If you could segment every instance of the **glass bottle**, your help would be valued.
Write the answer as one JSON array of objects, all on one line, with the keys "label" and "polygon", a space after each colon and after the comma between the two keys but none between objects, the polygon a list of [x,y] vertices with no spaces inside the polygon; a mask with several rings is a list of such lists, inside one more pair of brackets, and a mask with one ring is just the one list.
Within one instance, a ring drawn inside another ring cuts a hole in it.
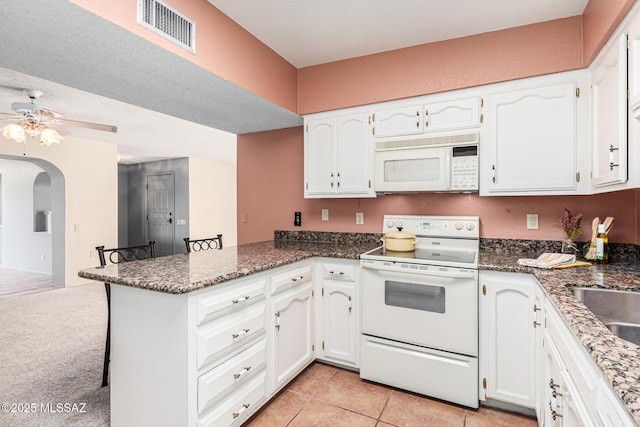
[{"label": "glass bottle", "polygon": [[606,233],[606,229],[604,224],[598,224],[598,232],[596,238],[596,258],[597,262],[603,264],[607,264],[609,260],[608,236]]}]

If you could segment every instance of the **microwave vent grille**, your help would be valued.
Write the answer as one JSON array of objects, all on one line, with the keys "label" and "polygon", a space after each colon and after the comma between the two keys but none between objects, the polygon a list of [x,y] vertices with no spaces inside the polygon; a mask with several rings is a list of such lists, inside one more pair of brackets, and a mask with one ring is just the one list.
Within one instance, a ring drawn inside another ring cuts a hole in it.
[{"label": "microwave vent grille", "polygon": [[477,144],[479,141],[479,134],[476,132],[472,133],[447,135],[410,139],[406,139],[386,141],[377,141],[375,144],[375,150],[402,149],[408,149],[433,146],[446,146],[468,144]]}]

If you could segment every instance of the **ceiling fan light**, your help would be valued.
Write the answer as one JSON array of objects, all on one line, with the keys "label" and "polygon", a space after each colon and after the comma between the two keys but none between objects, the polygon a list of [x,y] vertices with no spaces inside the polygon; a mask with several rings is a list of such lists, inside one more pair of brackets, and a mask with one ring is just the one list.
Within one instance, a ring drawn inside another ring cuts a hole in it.
[{"label": "ceiling fan light", "polygon": [[49,128],[45,128],[42,132],[40,136],[40,143],[49,146],[53,144],[59,144],[60,140],[63,139],[56,130]]},{"label": "ceiling fan light", "polygon": [[9,124],[2,128],[2,136],[8,139],[12,139],[18,143],[26,143],[26,136],[24,128],[18,124],[12,123],[14,124]]}]

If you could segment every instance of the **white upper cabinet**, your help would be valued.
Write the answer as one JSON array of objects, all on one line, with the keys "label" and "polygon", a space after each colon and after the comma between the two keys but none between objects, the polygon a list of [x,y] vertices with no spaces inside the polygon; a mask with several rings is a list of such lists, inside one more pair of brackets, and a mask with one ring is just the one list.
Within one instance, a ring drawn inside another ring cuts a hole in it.
[{"label": "white upper cabinet", "polygon": [[335,113],[331,115],[322,115],[305,118],[304,150],[305,166],[305,185],[304,192],[305,198],[364,197],[375,197],[373,186],[373,150],[369,123],[370,117],[367,113],[340,114]]},{"label": "white upper cabinet", "polygon": [[601,55],[592,67],[592,115],[593,137],[592,168],[592,186],[600,187],[627,182],[627,117],[628,113],[627,102],[627,35],[623,34],[609,47]]},{"label": "white upper cabinet", "polygon": [[308,120],[305,126],[304,151],[305,161],[305,196],[310,195],[330,195],[335,193],[335,185],[332,179],[335,172],[335,166],[334,162],[336,149],[335,137],[336,119],[333,117],[324,119]]},{"label": "white upper cabinet", "polygon": [[[429,101],[425,99],[425,104],[400,105],[390,108],[376,110],[373,116],[374,128],[373,133],[376,138],[412,135],[433,132],[444,132],[467,128],[478,127],[481,122],[481,116],[482,98],[475,96],[456,99],[445,99],[441,101]],[[443,99],[440,95],[437,99]]]},{"label": "white upper cabinet", "polygon": [[633,187],[640,187],[640,14],[638,14],[629,25],[628,30],[629,45],[628,54],[629,113],[628,120],[628,176]]},{"label": "white upper cabinet", "polygon": [[524,195],[579,194],[586,192],[588,156],[585,152],[588,145],[588,114],[589,98],[588,72],[573,72],[547,77],[522,80],[494,86],[488,98],[487,127],[481,141],[481,172],[480,195]]},{"label": "white upper cabinet", "polygon": [[377,137],[386,137],[419,134],[423,132],[423,118],[422,120],[423,109],[422,105],[411,105],[376,111],[374,114],[374,129],[373,134]]},{"label": "white upper cabinet", "polygon": [[424,132],[446,131],[480,126],[482,120],[482,116],[480,112],[483,102],[482,98],[476,97],[430,103],[424,106]]}]

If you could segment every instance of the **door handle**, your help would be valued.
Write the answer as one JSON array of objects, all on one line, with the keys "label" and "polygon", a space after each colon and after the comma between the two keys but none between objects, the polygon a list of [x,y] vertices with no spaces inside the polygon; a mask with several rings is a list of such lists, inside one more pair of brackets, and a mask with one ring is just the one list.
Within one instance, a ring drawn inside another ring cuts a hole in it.
[{"label": "door handle", "polygon": [[168,222],[171,224],[172,222],[172,218],[169,218]]}]

